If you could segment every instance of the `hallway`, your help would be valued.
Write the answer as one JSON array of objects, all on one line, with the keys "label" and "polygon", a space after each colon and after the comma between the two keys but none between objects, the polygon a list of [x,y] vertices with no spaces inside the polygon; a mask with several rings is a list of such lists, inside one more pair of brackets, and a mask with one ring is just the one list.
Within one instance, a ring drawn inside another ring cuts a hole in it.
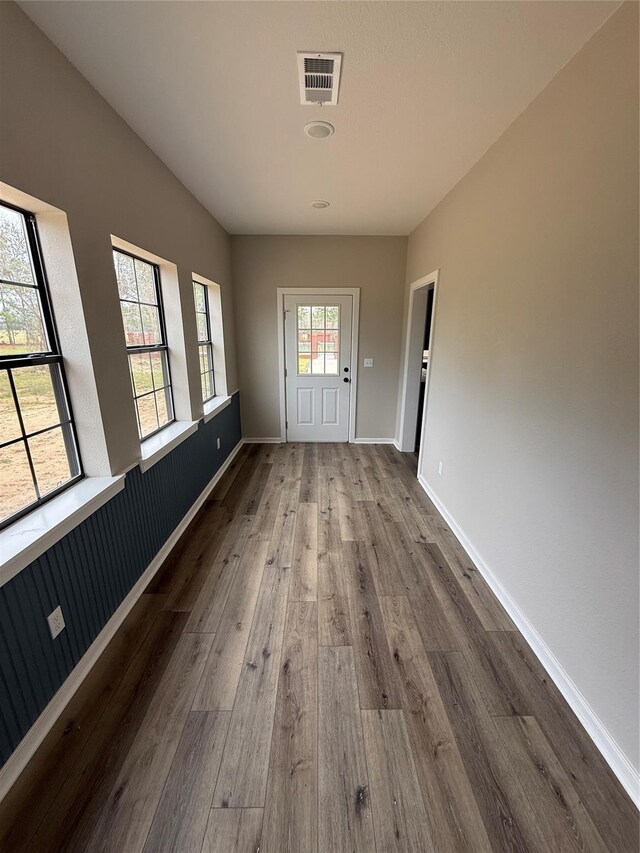
[{"label": "hallway", "polygon": [[636,811],[593,744],[415,479],[415,457],[384,445],[245,445],[0,808],[0,849],[12,851],[179,851],[183,853],[385,851],[636,851]]}]

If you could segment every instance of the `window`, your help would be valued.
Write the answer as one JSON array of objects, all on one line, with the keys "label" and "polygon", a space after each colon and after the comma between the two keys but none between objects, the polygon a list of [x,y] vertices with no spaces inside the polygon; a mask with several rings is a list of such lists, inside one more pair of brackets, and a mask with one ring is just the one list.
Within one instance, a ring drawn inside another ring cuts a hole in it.
[{"label": "window", "polygon": [[118,249],[113,252],[134,398],[140,439],[145,440],[175,420],[174,414],[167,343],[158,266]]},{"label": "window", "polygon": [[3,527],[55,495],[82,477],[77,441],[43,265],[34,214],[0,203],[0,527]]},{"label": "window", "polygon": [[298,375],[339,375],[339,329],[340,307],[336,305],[316,306],[307,306],[299,305],[297,311]]},{"label": "window", "polygon": [[196,315],[198,348],[199,352],[199,364],[203,403],[215,396],[215,386],[213,362],[213,348],[211,336],[211,328],[208,287],[198,281],[193,281],[194,297]]}]

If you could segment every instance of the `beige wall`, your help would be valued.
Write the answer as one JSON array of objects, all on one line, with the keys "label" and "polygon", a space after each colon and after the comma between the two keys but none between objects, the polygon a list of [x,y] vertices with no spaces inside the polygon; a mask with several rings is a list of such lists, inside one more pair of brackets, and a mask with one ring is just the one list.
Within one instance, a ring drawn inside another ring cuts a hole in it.
[{"label": "beige wall", "polygon": [[[358,381],[356,438],[394,438],[407,239],[400,237],[233,236],[231,241],[237,321],[237,336],[244,436],[266,438],[280,436],[276,307],[278,287],[360,287],[359,377]],[[374,357],[374,368],[362,369],[363,357]]]},{"label": "beige wall", "polygon": [[[237,388],[228,234],[221,227],[14,3],[0,3],[0,78],[3,82],[0,94],[0,180],[67,212],[110,463],[112,471],[119,471],[136,460],[139,448],[110,243],[111,233],[177,265],[187,334],[195,338],[191,273],[196,272],[222,285],[229,391]],[[199,384],[196,345],[188,353],[189,384]]]},{"label": "beige wall", "polygon": [[409,238],[407,284],[440,267],[424,476],[484,560],[522,610],[633,764],[638,762],[638,5],[628,4],[618,11]]}]

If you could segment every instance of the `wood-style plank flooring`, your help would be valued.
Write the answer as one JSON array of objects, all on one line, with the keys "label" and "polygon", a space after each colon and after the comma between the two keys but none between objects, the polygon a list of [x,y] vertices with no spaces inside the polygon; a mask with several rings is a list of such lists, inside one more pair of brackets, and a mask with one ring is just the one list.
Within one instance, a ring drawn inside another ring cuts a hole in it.
[{"label": "wood-style plank flooring", "polygon": [[218,853],[316,853],[410,851],[603,851],[637,853],[639,816],[610,770],[415,478],[415,458],[386,446],[290,444],[244,446],[0,808],[0,848],[4,853],[52,851]]}]

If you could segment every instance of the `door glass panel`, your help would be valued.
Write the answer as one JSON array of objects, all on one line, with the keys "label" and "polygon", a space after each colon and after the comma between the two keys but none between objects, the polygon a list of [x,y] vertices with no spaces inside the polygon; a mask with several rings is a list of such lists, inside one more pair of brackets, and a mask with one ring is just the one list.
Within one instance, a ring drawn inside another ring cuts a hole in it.
[{"label": "door glass panel", "polygon": [[312,309],[312,329],[324,329],[325,323],[325,310],[324,306],[315,307],[315,305]]},{"label": "door glass panel", "polygon": [[339,372],[339,334],[340,306],[299,306],[297,308],[297,343],[298,375],[328,375],[337,376]]},{"label": "door glass panel", "polygon": [[306,354],[298,354],[298,375],[306,375],[310,374],[311,370],[311,354],[310,353]]},{"label": "door glass panel", "polygon": [[339,325],[339,306],[326,306],[326,329],[338,329]]},{"label": "door glass panel", "polygon": [[311,310],[309,306],[298,306],[297,314],[298,324],[297,322],[298,329],[310,329],[311,325]]}]

